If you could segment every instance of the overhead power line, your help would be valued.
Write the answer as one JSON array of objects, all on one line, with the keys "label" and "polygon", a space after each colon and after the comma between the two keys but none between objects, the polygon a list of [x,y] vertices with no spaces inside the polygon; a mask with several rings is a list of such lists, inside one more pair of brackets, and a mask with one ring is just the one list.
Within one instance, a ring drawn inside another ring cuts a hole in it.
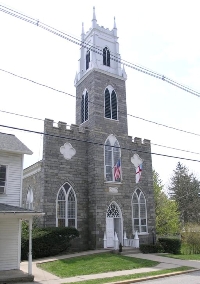
[{"label": "overhead power line", "polygon": [[[65,39],[73,43],[83,47],[89,49],[94,52],[102,55],[102,50],[88,43],[80,41],[80,40],[65,33],[45,24],[38,20],[25,15],[14,10],[6,7],[2,5],[0,5],[0,11],[1,11],[15,17],[34,25]],[[117,56],[111,53],[111,60],[121,63],[130,68],[161,80],[185,91],[194,95],[198,97],[200,97],[200,92],[195,91],[190,88],[179,83],[163,75],[153,71],[125,60],[121,59]]]},{"label": "overhead power line", "polygon": [[[61,90],[55,88],[41,83],[35,81],[31,79],[29,79],[25,77],[18,75],[0,68],[0,72],[1,71],[19,78],[25,80],[29,81],[30,82],[38,85],[49,89],[66,95],[70,96],[74,98],[76,98],[76,96]],[[153,121],[143,118],[131,114],[127,114],[127,116],[129,116],[138,119],[157,125],[167,128],[182,132],[188,134],[194,135],[196,136],[200,136],[200,134],[181,129],[171,126],[170,126]],[[88,100],[89,103],[103,107],[104,107],[104,105]],[[120,113],[124,114],[124,112],[118,111]],[[81,99],[80,97],[79,99]]]},{"label": "overhead power line", "polygon": [[[151,142],[151,145],[157,146],[170,149],[180,151],[189,153],[194,154],[200,155],[200,153],[199,152],[195,152],[187,150],[171,147],[170,146],[162,145],[154,143]],[[42,121],[44,122],[45,120],[43,119],[34,117],[21,114],[11,112],[3,110],[0,110],[0,112],[3,112],[4,113],[13,115],[27,118],[37,120]],[[68,126],[71,126],[67,124],[65,124]],[[89,131],[93,131],[95,130],[91,130]],[[59,122],[54,122],[57,123]]]},{"label": "overhead power line", "polygon": [[[26,132],[31,133],[53,137],[64,139],[66,139],[74,141],[78,141],[91,144],[102,146],[106,146],[106,144],[92,141],[90,140],[85,140],[71,137],[67,136],[63,136],[59,135],[46,133],[38,131],[34,131],[34,130],[20,128],[11,126],[3,125],[0,124],[0,127],[8,128],[9,129],[22,131]],[[124,149],[122,150],[127,150],[132,152],[136,152],[149,154],[154,155],[165,157],[178,159],[190,161],[196,162],[200,162],[200,160],[193,159],[181,157],[170,155],[153,152],[146,151],[137,149],[133,149],[124,147],[111,146],[109,147]]]}]

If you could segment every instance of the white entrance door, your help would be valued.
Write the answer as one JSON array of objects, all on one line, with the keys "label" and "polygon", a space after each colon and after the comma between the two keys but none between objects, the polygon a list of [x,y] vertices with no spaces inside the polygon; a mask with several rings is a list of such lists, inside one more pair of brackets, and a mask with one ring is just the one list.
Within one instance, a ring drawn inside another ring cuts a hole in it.
[{"label": "white entrance door", "polygon": [[107,247],[114,247],[114,219],[112,218],[107,217],[106,220],[106,231],[107,243]]},{"label": "white entrance door", "polygon": [[122,236],[121,223],[121,218],[114,218],[114,232],[116,232],[118,237],[119,243],[123,244],[122,240]]}]

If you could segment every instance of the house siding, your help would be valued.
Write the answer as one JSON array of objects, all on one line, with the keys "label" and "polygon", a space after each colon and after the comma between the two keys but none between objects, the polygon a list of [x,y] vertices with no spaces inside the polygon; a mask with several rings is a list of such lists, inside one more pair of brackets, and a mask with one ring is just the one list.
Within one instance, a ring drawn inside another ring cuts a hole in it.
[{"label": "house siding", "polygon": [[15,206],[20,206],[21,189],[22,185],[21,174],[22,174],[21,170],[22,170],[23,155],[19,154],[12,153],[6,152],[1,152],[0,155],[0,164],[8,166],[7,179],[6,189],[5,194],[0,194],[0,203],[4,203]]},{"label": "house siding", "polygon": [[4,219],[6,220],[1,219],[0,222],[0,271],[5,270],[15,269],[19,269],[19,264],[20,266],[19,260],[18,251],[21,246],[19,244],[19,219]]}]

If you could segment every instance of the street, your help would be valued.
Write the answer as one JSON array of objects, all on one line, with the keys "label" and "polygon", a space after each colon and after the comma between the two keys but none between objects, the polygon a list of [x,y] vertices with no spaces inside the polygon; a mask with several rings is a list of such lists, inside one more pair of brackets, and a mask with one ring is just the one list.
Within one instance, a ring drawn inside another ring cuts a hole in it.
[{"label": "street", "polygon": [[[159,284],[157,283],[166,284],[180,284],[178,283],[185,284],[200,284],[200,271],[196,271],[196,272],[189,273],[180,275],[167,277],[163,278],[161,278],[154,280],[145,281],[146,284]],[[141,282],[134,282],[134,284],[139,283],[141,284]]]}]

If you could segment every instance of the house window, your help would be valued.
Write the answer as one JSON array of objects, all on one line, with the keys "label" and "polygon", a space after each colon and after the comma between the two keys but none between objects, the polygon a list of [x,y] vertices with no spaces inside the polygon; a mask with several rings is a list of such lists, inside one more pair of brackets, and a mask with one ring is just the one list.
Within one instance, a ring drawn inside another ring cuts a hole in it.
[{"label": "house window", "polygon": [[106,46],[103,50],[103,65],[109,66],[110,68],[110,52],[108,48]]},{"label": "house window", "polygon": [[87,93],[86,89],[82,95],[81,106],[81,123],[82,123],[88,120],[88,91]]},{"label": "house window", "polygon": [[134,193],[132,197],[132,211],[133,229],[133,234],[137,229],[138,233],[147,233],[147,215],[146,204],[146,200],[144,195],[140,189],[137,189]]},{"label": "house window", "polygon": [[117,98],[116,94],[114,90],[111,86],[110,86],[106,88],[105,93],[105,117],[110,119],[117,120]]},{"label": "house window", "polygon": [[115,137],[114,135],[110,135],[107,139],[105,143],[105,177],[106,181],[111,182],[121,182],[122,173],[121,170],[121,151],[119,143]]},{"label": "house window", "polygon": [[56,205],[57,210],[56,215],[56,226],[59,227],[77,227],[77,205],[76,196],[74,191],[70,184],[66,183],[59,189],[57,196]]},{"label": "house window", "polygon": [[88,50],[86,54],[86,71],[89,67],[90,57],[90,51]]},{"label": "house window", "polygon": [[7,166],[3,165],[0,165],[0,194],[1,194],[5,193],[6,185],[6,178],[7,174],[6,176],[7,170]]},{"label": "house window", "polygon": [[26,208],[31,210],[35,209],[33,207],[33,192],[31,188],[29,188],[27,192],[26,204]]}]

